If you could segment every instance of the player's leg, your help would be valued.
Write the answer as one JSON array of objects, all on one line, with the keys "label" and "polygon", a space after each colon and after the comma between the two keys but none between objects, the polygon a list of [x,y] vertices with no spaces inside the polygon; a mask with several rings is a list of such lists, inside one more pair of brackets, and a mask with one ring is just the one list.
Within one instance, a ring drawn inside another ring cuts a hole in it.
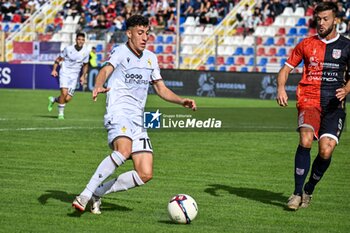
[{"label": "player's leg", "polygon": [[345,113],[343,109],[337,109],[336,111],[329,113],[325,114],[323,118],[321,123],[319,145],[319,152],[317,156],[313,162],[310,176],[309,181],[305,184],[304,191],[302,207],[308,207],[310,203],[314,189],[317,184],[321,179],[327,170],[331,162],[331,158],[334,150],[339,140],[344,125],[345,119]]},{"label": "player's leg", "polygon": [[[77,209],[83,211],[86,205],[99,185],[112,174],[114,173],[115,169],[125,163],[125,161],[129,158],[131,153],[132,143],[131,139],[127,137],[117,137],[113,142],[114,151],[101,162],[94,173],[86,187],[83,191],[75,200],[72,205]],[[84,199],[84,203],[79,202],[79,198]]]},{"label": "player's leg", "polygon": [[66,104],[66,100],[65,102],[66,97],[68,94],[68,88],[63,88],[65,87],[61,88],[61,93],[58,99],[58,119],[64,119],[64,112]]},{"label": "player's leg", "polygon": [[298,108],[298,119],[299,127],[298,125],[299,135],[299,144],[295,154],[294,167],[294,181],[295,185],[293,194],[290,197],[287,204],[289,209],[296,210],[298,209],[302,201],[303,187],[310,168],[310,153],[314,137],[316,137],[319,129],[320,115],[319,110],[315,108]]},{"label": "player's leg", "polygon": [[59,97],[57,97],[49,96],[48,99],[49,103],[48,104],[48,111],[51,112],[53,108],[54,103],[58,103],[59,101]]}]

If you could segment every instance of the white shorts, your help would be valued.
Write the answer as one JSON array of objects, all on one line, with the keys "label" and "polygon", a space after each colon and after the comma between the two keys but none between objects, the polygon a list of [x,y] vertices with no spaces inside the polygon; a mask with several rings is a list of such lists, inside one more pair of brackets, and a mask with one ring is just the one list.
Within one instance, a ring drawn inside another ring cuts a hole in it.
[{"label": "white shorts", "polygon": [[60,88],[67,88],[68,90],[68,94],[71,96],[73,96],[75,91],[77,88],[78,80],[78,76],[74,74],[73,74],[70,76],[67,75],[61,72],[59,78]]},{"label": "white shorts", "polygon": [[119,137],[129,137],[132,141],[132,153],[141,152],[148,152],[153,153],[151,142],[146,130],[142,125],[138,125],[134,120],[125,116],[118,115],[111,118],[105,118],[104,125],[108,132],[108,144],[111,149],[113,149],[113,141]]}]

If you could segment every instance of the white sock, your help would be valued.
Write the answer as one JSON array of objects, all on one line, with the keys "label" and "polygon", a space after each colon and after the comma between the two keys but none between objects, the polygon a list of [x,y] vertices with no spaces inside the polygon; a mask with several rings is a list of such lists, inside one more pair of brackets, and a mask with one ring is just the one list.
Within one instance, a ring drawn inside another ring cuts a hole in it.
[{"label": "white sock", "polygon": [[94,193],[98,196],[102,196],[113,192],[125,191],[132,188],[143,185],[144,183],[139,176],[135,170],[133,170],[124,173],[120,175],[115,179],[109,181],[101,185],[96,189]]},{"label": "white sock", "polygon": [[58,104],[58,109],[59,115],[64,115],[64,112],[65,104]]},{"label": "white sock", "polygon": [[125,157],[120,153],[116,151],[114,151],[111,155],[106,157],[99,165],[96,170],[94,174],[91,178],[89,182],[84,190],[81,194],[82,195],[91,198],[91,197],[93,193],[99,185],[115,171],[116,167],[120,166],[121,165],[125,162]]}]

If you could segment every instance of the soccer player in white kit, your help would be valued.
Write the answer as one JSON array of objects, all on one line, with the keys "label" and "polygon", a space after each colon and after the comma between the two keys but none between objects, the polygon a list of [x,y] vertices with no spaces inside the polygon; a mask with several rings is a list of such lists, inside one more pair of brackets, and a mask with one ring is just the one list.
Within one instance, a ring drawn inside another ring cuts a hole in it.
[{"label": "soccer player in white kit", "polygon": [[76,36],[76,44],[66,47],[55,61],[51,74],[54,78],[58,77],[57,67],[61,62],[61,67],[59,73],[59,80],[61,92],[59,97],[54,97],[50,96],[49,99],[48,111],[52,111],[53,106],[55,102],[58,103],[58,119],[64,119],[64,110],[65,106],[72,98],[76,89],[80,73],[81,73],[80,79],[80,83],[83,83],[88,71],[89,55],[88,49],[84,46],[85,40],[85,33],[78,33]]},{"label": "soccer player in white kit", "polygon": [[[98,93],[107,93],[107,99],[106,112],[104,118],[104,123],[108,133],[108,144],[112,148],[113,152],[109,155],[100,163],[83,192],[73,200],[72,206],[78,210],[83,211],[90,200],[92,200],[91,208],[91,212],[95,214],[100,214],[101,196],[114,192],[124,191],[144,184],[153,178],[153,153],[150,141],[146,129],[143,128],[143,114],[147,96],[149,84],[152,83],[157,94],[163,99],[170,102],[179,104],[196,111],[196,104],[194,100],[180,97],[167,88],[162,80],[156,56],[155,54],[145,49],[149,31],[149,23],[148,19],[140,15],[133,15],[126,21],[127,27],[126,34],[128,38],[128,42],[113,49],[110,57],[106,64],[100,71],[96,78],[95,87],[92,94],[93,100],[96,101]],[[110,180],[102,184],[117,168],[125,163],[129,159],[133,159],[134,169],[119,175],[116,179]],[[107,89],[103,87],[105,81],[109,77]]]}]

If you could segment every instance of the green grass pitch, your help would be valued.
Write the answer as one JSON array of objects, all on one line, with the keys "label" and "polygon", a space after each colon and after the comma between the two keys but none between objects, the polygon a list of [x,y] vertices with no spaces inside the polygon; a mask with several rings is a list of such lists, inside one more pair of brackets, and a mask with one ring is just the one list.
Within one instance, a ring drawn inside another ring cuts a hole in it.
[{"label": "green grass pitch", "polygon": [[[58,91],[42,91],[0,89],[0,198],[1,202],[0,215],[0,232],[173,232],[209,233],[234,232],[306,232],[350,232],[350,203],[348,198],[350,193],[350,133],[345,131],[336,150],[330,167],[315,191],[311,207],[292,212],[285,209],[285,203],[293,189],[293,177],[294,155],[298,142],[298,134],[291,130],[271,132],[258,131],[246,132],[239,130],[235,131],[195,132],[188,131],[150,132],[154,151],[154,178],[145,186],[124,192],[110,194],[103,199],[102,215],[96,216],[89,212],[79,213],[70,208],[75,195],[82,191],[98,164],[110,151],[106,143],[106,132],[103,127],[103,117],[105,105],[105,98],[102,94],[95,103],[91,99],[91,94],[78,92],[71,103],[67,105],[65,114],[66,118],[63,122],[56,119],[57,110],[56,105],[52,113],[47,113],[47,96],[57,95]],[[195,198],[199,207],[199,215],[190,225],[178,225],[170,222],[167,215],[167,202],[174,194],[185,193]],[[195,97],[199,107],[245,108],[250,107],[279,108],[274,101]],[[151,107],[163,107],[172,106],[155,96],[150,96],[147,105]],[[114,176],[132,168],[132,162],[128,161]],[[316,141],[312,151],[312,160],[318,151]],[[286,122],[290,127],[295,127],[294,123]],[[289,108],[294,108],[295,103],[291,102]],[[253,124],[259,124],[258,120]]]}]

